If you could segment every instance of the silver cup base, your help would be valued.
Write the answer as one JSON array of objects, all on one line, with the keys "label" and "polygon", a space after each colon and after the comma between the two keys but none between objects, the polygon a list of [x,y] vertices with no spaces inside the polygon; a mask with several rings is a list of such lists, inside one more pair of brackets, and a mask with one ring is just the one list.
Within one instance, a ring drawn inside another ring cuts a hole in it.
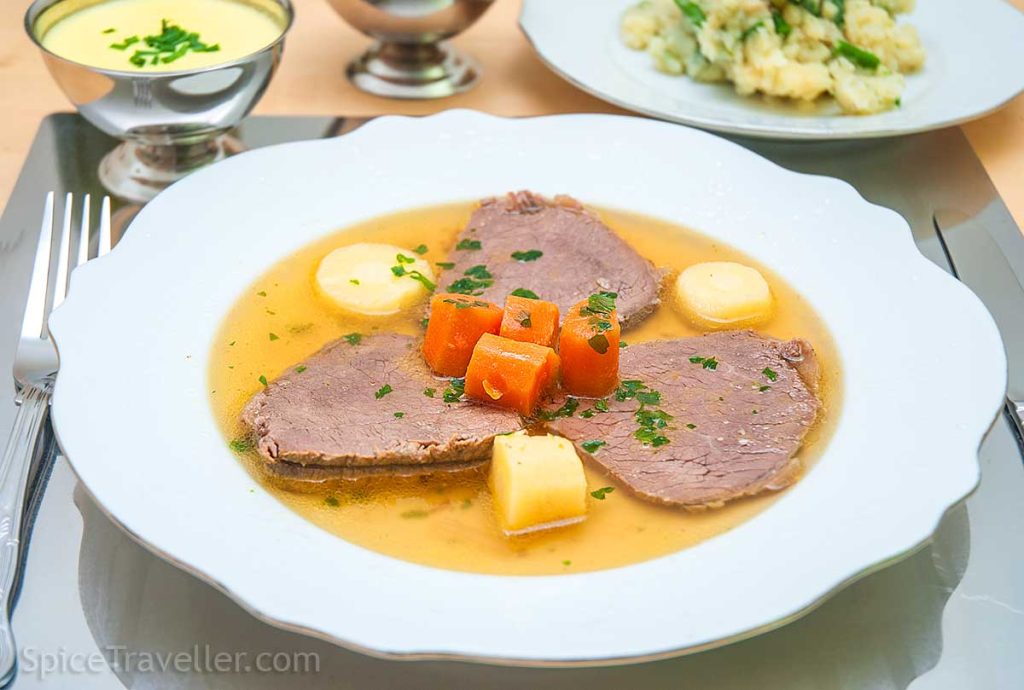
[{"label": "silver cup base", "polygon": [[157,145],[131,140],[124,141],[105,156],[100,163],[98,172],[100,181],[109,192],[122,199],[141,204],[147,203],[166,188],[196,170],[243,151],[245,147],[235,138],[225,133],[203,140],[187,144]]},{"label": "silver cup base", "polygon": [[366,92],[383,97],[407,99],[434,99],[447,97],[470,90],[479,80],[480,68],[472,58],[443,43],[419,44],[406,44],[378,42],[365,53],[348,65],[347,74],[351,82],[358,88]]}]

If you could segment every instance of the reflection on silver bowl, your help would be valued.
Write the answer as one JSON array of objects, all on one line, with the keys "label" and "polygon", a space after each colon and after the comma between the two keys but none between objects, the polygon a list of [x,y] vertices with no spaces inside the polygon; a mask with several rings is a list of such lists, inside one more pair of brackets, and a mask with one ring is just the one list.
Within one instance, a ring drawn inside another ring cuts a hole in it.
[{"label": "reflection on silver bowl", "polygon": [[169,185],[198,168],[237,152],[241,146],[226,133],[249,113],[265,91],[281,59],[285,38],[294,18],[290,0],[244,0],[275,18],[283,28],[277,40],[246,56],[209,67],[166,72],[145,72],[97,68],[61,57],[44,47],[41,39],[54,24],[74,11],[96,4],[96,0],[35,0],[25,15],[25,29],[40,50],[48,70],[82,116],[105,133],[123,140],[100,164],[99,174],[104,185],[117,197],[145,203]]},{"label": "reflection on silver bowl", "polygon": [[474,61],[443,42],[469,28],[489,7],[494,0],[327,0],[337,13],[356,29],[378,40],[371,48],[348,66],[347,75],[359,89],[385,97],[423,99],[445,97],[473,88],[481,72]]}]

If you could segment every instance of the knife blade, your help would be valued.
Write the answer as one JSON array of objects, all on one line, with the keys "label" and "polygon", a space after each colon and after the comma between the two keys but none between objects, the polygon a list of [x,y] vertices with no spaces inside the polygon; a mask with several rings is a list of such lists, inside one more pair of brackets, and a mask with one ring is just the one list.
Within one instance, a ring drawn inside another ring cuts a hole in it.
[{"label": "knife blade", "polygon": [[[995,240],[988,227],[993,218],[986,218],[985,210],[973,215],[950,209],[939,209],[934,215],[934,224],[941,243],[957,278],[975,292],[989,310],[997,324],[1006,350],[1008,365],[1007,407],[1020,439],[1024,437],[1024,289],[1018,276]],[[1013,222],[999,216],[998,222]]]}]

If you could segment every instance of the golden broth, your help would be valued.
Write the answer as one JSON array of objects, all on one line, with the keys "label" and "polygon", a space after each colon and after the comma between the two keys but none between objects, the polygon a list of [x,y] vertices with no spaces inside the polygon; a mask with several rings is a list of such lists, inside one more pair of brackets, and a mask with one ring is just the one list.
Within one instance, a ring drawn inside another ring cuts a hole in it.
[{"label": "golden broth", "polygon": [[[284,31],[287,19],[280,6],[268,0],[97,0],[66,0],[45,11],[36,23],[35,30],[43,46],[48,50],[66,59],[98,68],[126,71],[157,72],[197,69],[224,63],[246,56],[274,42]],[[210,52],[186,51],[179,57],[165,61],[169,54],[145,56],[144,64],[133,64],[131,60],[137,51],[152,51],[145,41],[145,37],[161,35],[163,20],[181,27],[185,32],[198,34],[200,41],[209,46],[217,45],[220,49]]]},{"label": "golden broth", "polygon": [[[381,478],[338,483],[318,492],[290,491],[261,476],[258,460],[248,457],[245,465],[283,503],[319,526],[355,544],[401,559],[453,570],[512,575],[534,575],[582,572],[631,564],[678,551],[733,528],[770,506],[780,494],[769,494],[732,503],[721,509],[693,512],[652,505],[635,498],[595,466],[586,467],[589,490],[611,485],[619,488],[601,501],[588,498],[588,517],[582,524],[510,539],[500,532],[486,485],[486,469],[455,476],[437,475],[405,479]],[[238,420],[241,408],[261,387],[260,376],[272,379],[344,333],[382,331],[420,333],[421,309],[383,321],[345,316],[332,309],[314,293],[313,275],[320,258],[336,247],[358,241],[385,242],[411,248],[425,242],[429,246],[428,261],[442,261],[475,205],[453,204],[384,216],[328,236],[277,264],[246,292],[228,315],[213,347],[210,374],[212,407],[227,438],[242,434]],[[840,385],[837,354],[828,331],[804,299],[769,270],[759,267],[772,287],[777,308],[774,318],[759,331],[779,338],[804,337],[814,345],[822,363],[824,412],[800,452],[807,464],[823,449],[837,416]],[[758,266],[743,254],[679,226],[627,212],[600,210],[603,220],[642,254],[674,272],[693,263],[712,260],[733,260]],[[639,326],[622,334],[627,343],[699,335],[668,301]]]}]

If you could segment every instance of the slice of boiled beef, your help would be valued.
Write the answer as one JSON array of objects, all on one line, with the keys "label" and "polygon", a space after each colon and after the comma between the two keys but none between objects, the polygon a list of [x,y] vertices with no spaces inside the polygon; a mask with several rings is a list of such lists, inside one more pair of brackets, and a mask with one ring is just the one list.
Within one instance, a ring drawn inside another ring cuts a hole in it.
[{"label": "slice of boiled beef", "polygon": [[[563,314],[574,304],[599,291],[616,291],[618,317],[624,328],[637,323],[652,312],[658,304],[662,274],[603,223],[598,216],[568,196],[557,196],[553,200],[525,191],[483,201],[458,237],[456,247],[448,258],[455,265],[438,277],[439,290],[470,292],[503,306],[506,296],[520,288],[532,291],[542,299],[556,303]],[[541,251],[540,257],[528,261],[529,254],[521,254],[518,260],[512,254]],[[482,266],[491,277],[486,279],[476,268]]]},{"label": "slice of boiled beef", "polygon": [[[635,344],[622,351],[620,363],[621,388],[607,399],[607,413],[593,408],[591,401],[581,400],[574,416],[554,418],[550,423],[552,430],[574,441],[583,453],[590,447],[592,459],[641,498],[664,504],[688,507],[717,507],[727,501],[786,486],[797,478],[802,465],[796,455],[821,406],[817,397],[818,365],[813,348],[804,340],[781,341],[746,331],[732,331],[682,339]],[[648,415],[669,414],[671,419],[648,421],[645,446],[639,439],[641,400]],[[587,441],[603,441],[605,445],[592,444]]]},{"label": "slice of boiled beef", "polygon": [[[242,419],[255,436],[259,453],[270,463],[288,463],[294,467],[277,468],[277,475],[322,479],[326,468],[366,468],[389,466],[411,467],[445,463],[472,463],[488,459],[494,435],[522,429],[521,418],[514,412],[467,402],[446,403],[442,397],[448,381],[436,379],[424,363],[417,346],[420,340],[408,335],[388,334],[365,337],[355,346],[342,339],[329,345],[258,392],[243,410]],[[433,398],[424,393],[427,388],[434,389]]]}]

